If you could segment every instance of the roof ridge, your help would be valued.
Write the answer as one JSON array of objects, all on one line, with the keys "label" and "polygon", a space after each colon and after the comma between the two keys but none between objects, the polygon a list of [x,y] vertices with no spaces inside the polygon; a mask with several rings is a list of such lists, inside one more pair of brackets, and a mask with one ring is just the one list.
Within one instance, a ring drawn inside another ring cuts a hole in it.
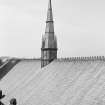
[{"label": "roof ridge", "polygon": [[89,56],[87,57],[71,57],[59,58],[56,60],[61,61],[105,61],[105,56]]}]

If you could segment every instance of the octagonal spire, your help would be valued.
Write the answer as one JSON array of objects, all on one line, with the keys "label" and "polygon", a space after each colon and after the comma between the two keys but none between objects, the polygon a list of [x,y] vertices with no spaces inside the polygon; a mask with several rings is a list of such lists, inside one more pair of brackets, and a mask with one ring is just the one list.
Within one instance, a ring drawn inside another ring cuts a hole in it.
[{"label": "octagonal spire", "polygon": [[47,15],[47,22],[52,21],[53,21],[53,20],[52,7],[51,0],[49,0],[48,8]]}]

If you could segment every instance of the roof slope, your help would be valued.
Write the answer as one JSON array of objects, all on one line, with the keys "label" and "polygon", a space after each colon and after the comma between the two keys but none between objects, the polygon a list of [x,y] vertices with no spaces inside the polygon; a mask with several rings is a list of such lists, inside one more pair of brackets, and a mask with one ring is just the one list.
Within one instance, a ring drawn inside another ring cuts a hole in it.
[{"label": "roof slope", "polygon": [[19,63],[4,77],[0,83],[0,86],[3,91],[6,95],[6,97],[2,100],[5,104],[9,104],[9,100],[14,97],[16,98],[19,105],[105,105],[105,61],[102,61],[99,60],[95,61],[70,61],[72,62],[66,61],[55,61],[50,64],[42,69],[39,68],[39,62],[30,62],[24,61]]},{"label": "roof slope", "polygon": [[11,58],[13,59],[9,59],[3,63],[0,67],[0,80],[13,68],[20,60],[19,59],[15,59]]}]

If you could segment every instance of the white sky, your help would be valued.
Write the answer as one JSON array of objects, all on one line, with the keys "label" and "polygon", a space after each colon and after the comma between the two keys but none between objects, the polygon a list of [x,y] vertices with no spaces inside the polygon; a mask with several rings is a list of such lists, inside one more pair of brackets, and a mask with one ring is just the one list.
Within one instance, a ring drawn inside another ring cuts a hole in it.
[{"label": "white sky", "polygon": [[[81,56],[104,55],[105,57],[105,0],[52,0],[52,3],[54,18],[55,33],[57,37],[58,41],[58,57],[62,57]],[[45,24],[47,13],[48,4],[48,0],[0,0],[0,56],[5,56],[26,57],[40,57],[41,39],[43,33],[44,35],[45,29]]]}]

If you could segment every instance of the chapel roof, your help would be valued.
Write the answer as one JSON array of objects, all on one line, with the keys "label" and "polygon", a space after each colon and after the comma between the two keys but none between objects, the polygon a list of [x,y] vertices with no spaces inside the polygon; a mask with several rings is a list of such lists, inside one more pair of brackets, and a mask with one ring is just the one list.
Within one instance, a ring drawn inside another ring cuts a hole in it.
[{"label": "chapel roof", "polygon": [[53,105],[51,104],[58,105],[62,105],[66,104],[71,105],[97,105],[97,103],[101,103],[98,105],[102,105],[105,104],[105,94],[104,96],[105,90],[105,62],[104,57],[98,57],[98,59],[94,58],[95,59],[83,60],[79,60],[81,61],[70,59],[58,59],[54,61],[48,65],[43,68],[40,67],[40,60],[22,60],[14,66],[0,82],[0,87],[3,91],[3,95],[4,94],[7,96],[1,101],[7,105],[8,105],[11,98],[16,98],[19,105],[27,105],[25,104],[34,105],[43,105],[41,104],[49,105]]}]

